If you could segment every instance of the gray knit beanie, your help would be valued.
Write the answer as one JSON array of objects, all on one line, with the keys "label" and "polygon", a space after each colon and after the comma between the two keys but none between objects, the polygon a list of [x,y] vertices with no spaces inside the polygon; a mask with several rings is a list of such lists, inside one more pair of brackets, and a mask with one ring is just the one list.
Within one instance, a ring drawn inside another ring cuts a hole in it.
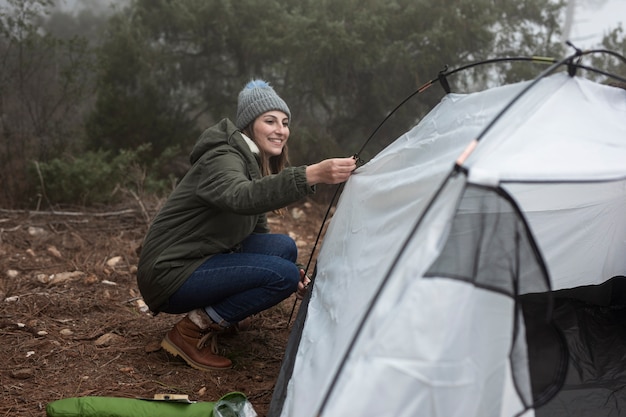
[{"label": "gray knit beanie", "polygon": [[266,81],[260,80],[253,80],[248,82],[239,94],[237,112],[235,124],[239,129],[243,129],[260,115],[268,111],[275,110],[279,110],[283,112],[291,119],[290,111],[284,100],[280,98],[274,90]]}]

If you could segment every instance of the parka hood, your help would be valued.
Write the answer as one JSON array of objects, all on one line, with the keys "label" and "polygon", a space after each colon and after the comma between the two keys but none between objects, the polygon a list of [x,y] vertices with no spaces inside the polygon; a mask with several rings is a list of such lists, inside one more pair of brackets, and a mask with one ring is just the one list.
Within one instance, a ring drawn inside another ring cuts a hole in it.
[{"label": "parka hood", "polygon": [[234,124],[233,122],[225,118],[220,121],[220,122],[204,131],[196,143],[190,154],[190,162],[192,165],[201,158],[202,155],[209,150],[222,145],[228,144],[233,134],[239,132],[238,128]]}]

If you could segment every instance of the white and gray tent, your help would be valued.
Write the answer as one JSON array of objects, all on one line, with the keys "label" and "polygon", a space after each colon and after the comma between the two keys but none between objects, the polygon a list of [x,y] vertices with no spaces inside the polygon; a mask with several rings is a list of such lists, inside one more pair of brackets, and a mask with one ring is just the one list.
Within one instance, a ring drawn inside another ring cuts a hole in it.
[{"label": "white and gray tent", "polygon": [[313,291],[299,310],[270,408],[270,417],[366,416],[395,417],[613,416],[626,415],[626,286],[622,282],[626,273],[626,90],[593,82],[577,75],[556,72],[537,79],[469,94],[449,93],[420,123],[358,169],[345,185],[318,255]]}]

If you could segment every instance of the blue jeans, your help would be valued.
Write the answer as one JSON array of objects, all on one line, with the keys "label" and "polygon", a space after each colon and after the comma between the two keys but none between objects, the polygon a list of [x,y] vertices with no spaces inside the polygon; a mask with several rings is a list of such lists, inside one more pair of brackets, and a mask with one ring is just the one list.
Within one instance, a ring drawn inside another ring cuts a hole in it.
[{"label": "blue jeans", "polygon": [[277,304],[296,291],[300,277],[299,269],[295,263],[297,259],[297,248],[294,241],[289,236],[280,234],[252,234],[246,238],[235,252],[214,255],[197,268],[178,290],[170,297],[164,312],[174,314],[184,313],[202,307],[214,321],[225,327]]}]

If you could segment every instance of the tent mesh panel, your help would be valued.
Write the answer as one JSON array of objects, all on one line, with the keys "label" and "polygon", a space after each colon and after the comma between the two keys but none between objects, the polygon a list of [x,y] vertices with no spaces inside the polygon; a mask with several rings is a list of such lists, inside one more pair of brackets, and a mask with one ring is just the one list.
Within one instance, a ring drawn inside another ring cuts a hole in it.
[{"label": "tent mesh panel", "polygon": [[[549,280],[545,266],[525,221],[514,201],[502,190],[468,185],[461,199],[442,252],[427,272],[426,277],[443,277],[465,281],[478,287],[512,297],[516,300],[515,329],[511,353],[512,373],[520,397],[527,408],[539,406],[549,401],[561,388],[567,367],[567,348],[561,333],[551,320],[551,297]],[[532,294],[522,298],[521,294]]]}]

